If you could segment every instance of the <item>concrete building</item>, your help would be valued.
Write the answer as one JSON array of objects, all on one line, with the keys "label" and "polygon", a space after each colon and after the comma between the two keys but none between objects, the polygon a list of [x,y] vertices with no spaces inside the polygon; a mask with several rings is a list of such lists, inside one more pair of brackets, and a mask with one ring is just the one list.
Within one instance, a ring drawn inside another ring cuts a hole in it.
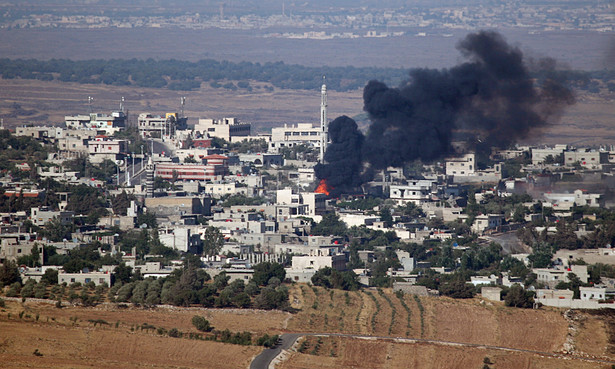
[{"label": "concrete building", "polygon": [[199,132],[205,137],[211,138],[216,137],[223,139],[229,142],[239,142],[250,136],[251,126],[249,123],[242,123],[236,118],[208,119],[202,119],[198,119],[198,123],[194,126],[194,131]]},{"label": "concrete building", "polygon": [[576,149],[574,150],[568,150],[564,152],[564,164],[568,167],[572,167],[575,163],[579,163],[583,167],[589,169],[600,169],[602,165],[608,163],[609,153],[604,151],[599,151],[588,149]]},{"label": "concrete building", "polygon": [[175,226],[171,228],[167,227],[158,227],[158,236],[161,243],[170,248],[183,252],[188,252],[196,254],[200,254],[202,251],[202,243],[200,233],[195,233],[191,227],[185,226]]},{"label": "concrete building", "polygon": [[482,287],[481,290],[481,296],[485,299],[493,301],[501,301],[501,293],[502,289],[499,287]]},{"label": "concrete building", "polygon": [[175,136],[176,129],[182,130],[187,128],[187,118],[183,117],[179,117],[177,113],[166,113],[162,115],[157,115],[149,113],[143,113],[138,116],[138,125],[139,133],[143,138],[156,137],[161,138],[166,137],[170,138]]},{"label": "concrete building", "polygon": [[61,270],[58,274],[58,284],[67,283],[67,284],[80,283],[83,285],[92,282],[97,286],[106,284],[107,286],[111,286],[111,273],[107,272],[100,272],[78,273],[66,273]]},{"label": "concrete building", "polygon": [[281,154],[256,153],[257,154],[239,154],[239,161],[245,164],[252,164],[256,167],[261,167],[278,166],[280,167],[284,165],[284,160]]},{"label": "concrete building", "polygon": [[36,126],[29,127],[25,126],[20,127],[15,127],[15,136],[25,136],[34,138],[40,140],[45,140],[56,141],[57,139],[64,138],[64,129],[60,127]]},{"label": "concrete building", "polygon": [[110,160],[116,162],[125,158],[128,153],[128,140],[111,139],[105,136],[98,136],[93,140],[88,141],[88,145],[89,161],[96,164],[101,163],[106,160]]},{"label": "concrete building", "polygon": [[604,207],[604,200],[601,193],[590,193],[585,190],[579,189],[571,193],[558,193],[548,192],[543,194],[544,199],[548,201],[555,211],[566,211],[575,206]]},{"label": "concrete building", "polygon": [[541,164],[549,157],[555,158],[560,155],[564,154],[564,151],[568,149],[568,145],[555,145],[554,147],[534,148],[530,148],[532,164],[535,165]]},{"label": "concrete building", "polygon": [[282,148],[287,148],[302,144],[320,148],[321,142],[321,131],[322,127],[312,125],[311,123],[299,123],[296,125],[288,125],[286,124],[282,127],[276,127],[272,128],[272,132],[271,141],[269,145],[269,152],[277,152]]},{"label": "concrete building", "polygon": [[[322,213],[325,209],[325,202],[326,196],[323,194],[311,192],[303,192],[295,193],[290,187],[277,191],[276,196],[276,204],[277,208],[276,213],[276,217],[286,218],[300,215],[311,216],[322,215]],[[287,213],[285,209],[291,210]]]},{"label": "concrete building", "polygon": [[184,181],[219,181],[228,175],[228,170],[227,157],[220,155],[211,155],[204,158],[207,160],[207,164],[187,164],[161,163],[155,164],[155,169],[154,176],[163,178],[171,181],[175,180]]},{"label": "concrete building", "polygon": [[31,255],[34,248],[39,252],[39,263],[43,265],[43,244],[41,243],[20,240],[19,234],[14,238],[4,236],[0,241],[0,264],[3,264],[8,261],[12,261],[16,262],[20,257]]},{"label": "concrete building", "polygon": [[73,223],[74,216],[74,212],[70,211],[54,211],[50,210],[46,207],[35,207],[31,209],[31,216],[30,216],[32,223],[38,226],[44,226],[48,222],[54,218],[58,218],[61,224],[66,225]]},{"label": "concrete building", "polygon": [[398,206],[401,206],[411,202],[417,205],[432,201],[432,196],[437,193],[437,182],[430,180],[411,180],[413,181],[408,181],[406,185],[391,185],[389,198],[395,201]]},{"label": "concrete building", "polygon": [[211,215],[211,198],[207,197],[193,196],[170,196],[166,197],[154,197],[145,199],[145,205],[149,211],[155,212],[158,216],[185,215],[189,214],[206,215],[204,216]]},{"label": "concrete building", "polygon": [[108,135],[111,135],[118,131],[125,129],[127,117],[122,111],[117,111],[109,114],[99,113],[92,113],[88,115],[65,116],[65,123],[67,128],[75,130],[93,130],[99,132],[103,132]]},{"label": "concrete building", "polygon": [[594,300],[605,300],[606,298],[606,288],[588,287],[579,287],[580,293],[580,299],[585,301]]},{"label": "concrete building", "polygon": [[445,168],[447,176],[471,176],[476,173],[475,158],[475,154],[471,153],[458,158],[451,158],[446,160]]},{"label": "concrete building", "polygon": [[478,215],[475,220],[471,228],[473,232],[481,234],[488,230],[492,230],[496,229],[501,226],[503,221],[504,217],[503,215],[495,214],[491,214],[487,215]]},{"label": "concrete building", "polygon": [[535,268],[531,271],[537,275],[537,281],[544,283],[551,287],[557,286],[556,285],[561,282],[569,283],[569,274],[572,273],[576,275],[583,283],[587,283],[589,277],[587,269],[587,265],[573,265],[568,268],[553,269],[549,268]]}]

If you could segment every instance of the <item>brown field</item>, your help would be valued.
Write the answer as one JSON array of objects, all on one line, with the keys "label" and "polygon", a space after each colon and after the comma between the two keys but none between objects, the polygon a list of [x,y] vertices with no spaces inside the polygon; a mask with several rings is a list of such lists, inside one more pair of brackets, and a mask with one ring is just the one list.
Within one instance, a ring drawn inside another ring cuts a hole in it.
[{"label": "brown field", "polygon": [[[234,92],[220,88],[215,89],[204,83],[199,90],[187,92],[119,86],[91,85],[31,80],[0,80],[0,114],[7,128],[25,124],[48,125],[62,125],[65,115],[90,112],[86,97],[93,96],[92,109],[98,112],[108,112],[118,108],[121,97],[125,97],[125,106],[132,114],[131,119],[134,123],[138,114],[142,112],[160,113],[178,110],[180,97],[187,96],[185,113],[192,125],[197,118],[234,116],[253,125],[256,133],[269,132],[271,127],[290,123],[305,122],[318,123],[320,96],[318,91],[288,90],[276,89],[272,92],[266,92],[262,87],[266,84],[253,82],[254,92]],[[565,143],[578,145],[589,144],[611,144],[615,139],[615,131],[613,95],[605,92],[601,95],[580,95],[575,105],[568,108],[559,122],[542,129],[541,135],[535,132],[523,144],[546,144]],[[329,91],[329,117],[333,119],[341,115],[355,116],[362,113],[362,90],[346,92]]]},{"label": "brown field", "polygon": [[[288,323],[288,332],[330,332],[376,336],[407,337],[499,346],[548,352],[554,352],[561,349],[567,333],[567,324],[560,311],[546,308],[539,310],[511,309],[495,303],[480,304],[477,299],[459,300],[443,297],[435,299],[423,297],[419,299],[423,309],[422,313],[416,299],[407,295],[403,297],[410,314],[410,327],[408,327],[408,313],[401,303],[399,298],[388,289],[383,289],[381,294],[374,289],[360,292],[348,292],[349,299],[346,305],[345,291],[331,290],[301,285],[292,288],[292,294],[302,302],[294,306],[300,310]],[[530,336],[526,332],[536,332]],[[318,291],[317,297],[314,291]]]},{"label": "brown field", "polygon": [[[249,331],[258,337],[264,333],[274,334],[282,329],[290,314],[276,311],[237,310],[157,308],[153,310],[134,308],[119,309],[108,305],[91,308],[70,307],[58,309],[52,304],[31,302],[21,303],[7,301],[7,308],[0,311],[0,367],[10,368],[47,366],[64,368],[87,367],[108,367],[115,368],[138,367],[232,368],[247,367],[252,358],[260,352],[261,348],[254,346],[249,347],[183,338],[173,338],[156,334],[155,330],[143,331],[136,328],[145,323],[168,330],[176,328],[183,332],[197,332],[191,324],[191,318],[198,314],[206,317],[217,330],[229,329],[233,332]],[[90,320],[105,320],[109,325],[94,327]],[[32,354],[37,348],[45,356],[39,357]],[[18,317],[23,310],[23,318]]]},{"label": "brown field", "polygon": [[[499,368],[584,368],[607,367],[611,365],[581,360],[585,358],[606,360],[615,364],[615,316],[608,313],[576,313],[574,323],[570,323],[564,318],[562,310],[547,308],[532,310],[508,308],[501,303],[485,302],[477,298],[469,300],[456,300],[444,298],[402,296],[403,301],[389,289],[348,292],[297,284],[290,288],[291,303],[297,311],[293,314],[275,311],[158,307],[154,309],[137,308],[130,305],[102,304],[94,308],[70,307],[58,309],[52,304],[28,300],[24,302],[6,300],[6,308],[0,310],[0,367],[38,367],[47,366],[64,368],[99,367],[186,367],[245,368],[261,348],[169,337],[157,334],[155,330],[144,331],[139,327],[146,324],[167,329],[176,328],[185,333],[197,333],[190,321],[195,314],[205,316],[217,330],[228,329],[233,332],[250,331],[255,336],[288,332],[341,333],[366,336],[399,338],[403,341],[382,338],[364,339],[345,337],[305,337],[295,345],[279,368],[338,367],[371,368],[458,368],[481,367],[486,356]],[[530,352],[510,352],[496,347],[533,351],[561,355],[556,357]],[[566,340],[574,346],[573,354],[562,354]],[[407,342],[404,338],[422,338],[432,341],[415,343]],[[109,325],[96,326],[89,320],[105,320]],[[44,356],[38,357],[33,354],[36,349]],[[463,346],[452,346],[445,342],[454,342]]]},{"label": "brown field", "polygon": [[496,350],[477,348],[464,348],[424,344],[414,344],[387,342],[377,342],[359,339],[337,338],[323,338],[320,351],[315,355],[310,353],[317,339],[311,337],[310,345],[305,353],[294,352],[276,368],[282,369],[335,368],[462,368],[482,368],[486,357],[492,364],[491,368],[505,369],[528,368],[547,368],[551,369],[568,368],[610,368],[609,364],[601,364],[579,360],[565,360],[526,353],[505,353]]}]

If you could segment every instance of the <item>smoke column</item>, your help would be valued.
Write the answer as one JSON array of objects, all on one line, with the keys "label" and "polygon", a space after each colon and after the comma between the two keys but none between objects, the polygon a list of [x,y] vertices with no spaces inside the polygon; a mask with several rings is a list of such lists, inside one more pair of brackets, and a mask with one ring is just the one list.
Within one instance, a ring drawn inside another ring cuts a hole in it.
[{"label": "smoke column", "polygon": [[571,104],[575,101],[570,90],[554,77],[554,60],[541,61],[541,81],[533,79],[519,49],[508,44],[500,34],[490,31],[481,31],[469,35],[458,43],[458,50],[468,61],[449,69],[414,69],[409,72],[409,79],[398,88],[391,88],[381,82],[371,80],[363,90],[364,108],[372,122],[365,137],[357,129],[356,123],[347,117],[340,117],[330,124],[332,142],[325,155],[326,165],[316,165],[316,177],[323,179],[339,193],[353,188],[372,177],[371,172],[392,166],[397,167],[418,159],[428,162],[459,154],[452,147],[452,141],[465,141],[471,149],[481,151],[496,147],[508,147],[529,134],[533,129],[541,127],[559,116],[564,106]]}]

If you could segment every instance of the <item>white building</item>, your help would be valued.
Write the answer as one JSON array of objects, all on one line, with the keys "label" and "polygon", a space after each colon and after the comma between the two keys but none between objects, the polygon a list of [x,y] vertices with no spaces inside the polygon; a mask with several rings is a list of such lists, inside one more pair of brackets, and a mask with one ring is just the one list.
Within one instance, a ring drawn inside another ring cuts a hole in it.
[{"label": "white building", "polygon": [[569,150],[564,152],[564,164],[568,167],[572,167],[575,163],[579,163],[583,167],[589,169],[600,169],[602,163],[608,163],[609,153],[604,151],[599,151],[587,149],[579,149],[577,150]]},{"label": "white building", "polygon": [[128,151],[128,140],[112,139],[102,136],[104,137],[97,137],[93,140],[88,141],[88,150],[90,163],[101,163],[106,160],[116,161],[124,158]]},{"label": "white building", "polygon": [[60,271],[58,275],[58,284],[66,283],[68,284],[77,283],[86,284],[92,282],[96,285],[101,285],[105,284],[110,287],[111,283],[111,273],[107,272],[100,272],[78,273],[65,273]]},{"label": "white building", "polygon": [[159,115],[148,113],[141,113],[138,117],[138,125],[139,133],[143,138],[150,137],[174,137],[177,129],[185,129],[187,125],[187,118],[183,117],[179,117],[177,113],[166,113],[163,115]]},{"label": "white building", "polygon": [[446,160],[446,176],[470,176],[474,175],[476,171],[475,162],[475,154],[471,153],[458,158],[451,158]]},{"label": "white building", "polygon": [[579,287],[580,293],[580,299],[585,301],[592,300],[605,300],[606,296],[606,288],[588,287]]},{"label": "white building", "polygon": [[436,193],[437,190],[436,185],[436,181],[428,180],[413,180],[404,185],[390,185],[390,193],[389,197],[399,206],[407,204],[409,202],[419,205],[432,200],[432,195]]},{"label": "white building", "polygon": [[321,127],[315,126],[310,123],[299,123],[296,125],[288,125],[286,124],[282,127],[276,127],[272,128],[272,132],[271,141],[269,147],[269,152],[278,152],[279,148],[292,147],[301,144],[305,144],[316,147],[320,147],[321,143]]},{"label": "white building", "polygon": [[242,123],[236,118],[208,119],[202,119],[204,118],[198,120],[198,122],[193,129],[203,135],[211,138],[216,137],[223,139],[229,142],[239,142],[250,136],[251,126],[249,123]]},{"label": "white building", "polygon": [[[285,205],[298,208],[304,208],[306,209],[297,214],[289,213],[290,217],[298,215],[304,215],[312,217],[321,214],[325,209],[325,202],[326,196],[323,194],[311,192],[304,192],[294,193],[290,187],[277,191],[276,201],[276,205],[281,206]],[[277,213],[283,209],[280,207],[280,209],[276,211],[276,216],[281,215]]]},{"label": "white building", "polygon": [[503,215],[495,214],[490,214],[488,215],[478,215],[475,220],[472,226],[472,230],[476,233],[482,233],[487,230],[495,229],[501,225],[504,217]]},{"label": "white building", "polygon": [[122,111],[117,111],[110,114],[98,113],[94,113],[87,115],[65,116],[65,123],[67,128],[77,130],[84,129],[88,130],[103,131],[106,135],[111,135],[116,132],[125,129],[127,117]]}]

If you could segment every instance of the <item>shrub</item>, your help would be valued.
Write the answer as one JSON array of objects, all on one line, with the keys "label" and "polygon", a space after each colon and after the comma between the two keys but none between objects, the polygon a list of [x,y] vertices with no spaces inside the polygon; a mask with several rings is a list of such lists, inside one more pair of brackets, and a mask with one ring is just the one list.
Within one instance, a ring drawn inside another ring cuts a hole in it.
[{"label": "shrub", "polygon": [[279,335],[274,335],[270,336],[266,333],[265,335],[258,338],[256,344],[260,346],[265,346],[263,347],[271,348],[277,345],[279,339]]},{"label": "shrub", "polygon": [[192,323],[197,330],[204,332],[210,332],[213,328],[208,320],[201,316],[195,315],[192,319]]},{"label": "shrub", "polygon": [[173,328],[168,331],[168,335],[169,337],[180,338],[182,336],[182,332],[180,332],[177,328]]}]

